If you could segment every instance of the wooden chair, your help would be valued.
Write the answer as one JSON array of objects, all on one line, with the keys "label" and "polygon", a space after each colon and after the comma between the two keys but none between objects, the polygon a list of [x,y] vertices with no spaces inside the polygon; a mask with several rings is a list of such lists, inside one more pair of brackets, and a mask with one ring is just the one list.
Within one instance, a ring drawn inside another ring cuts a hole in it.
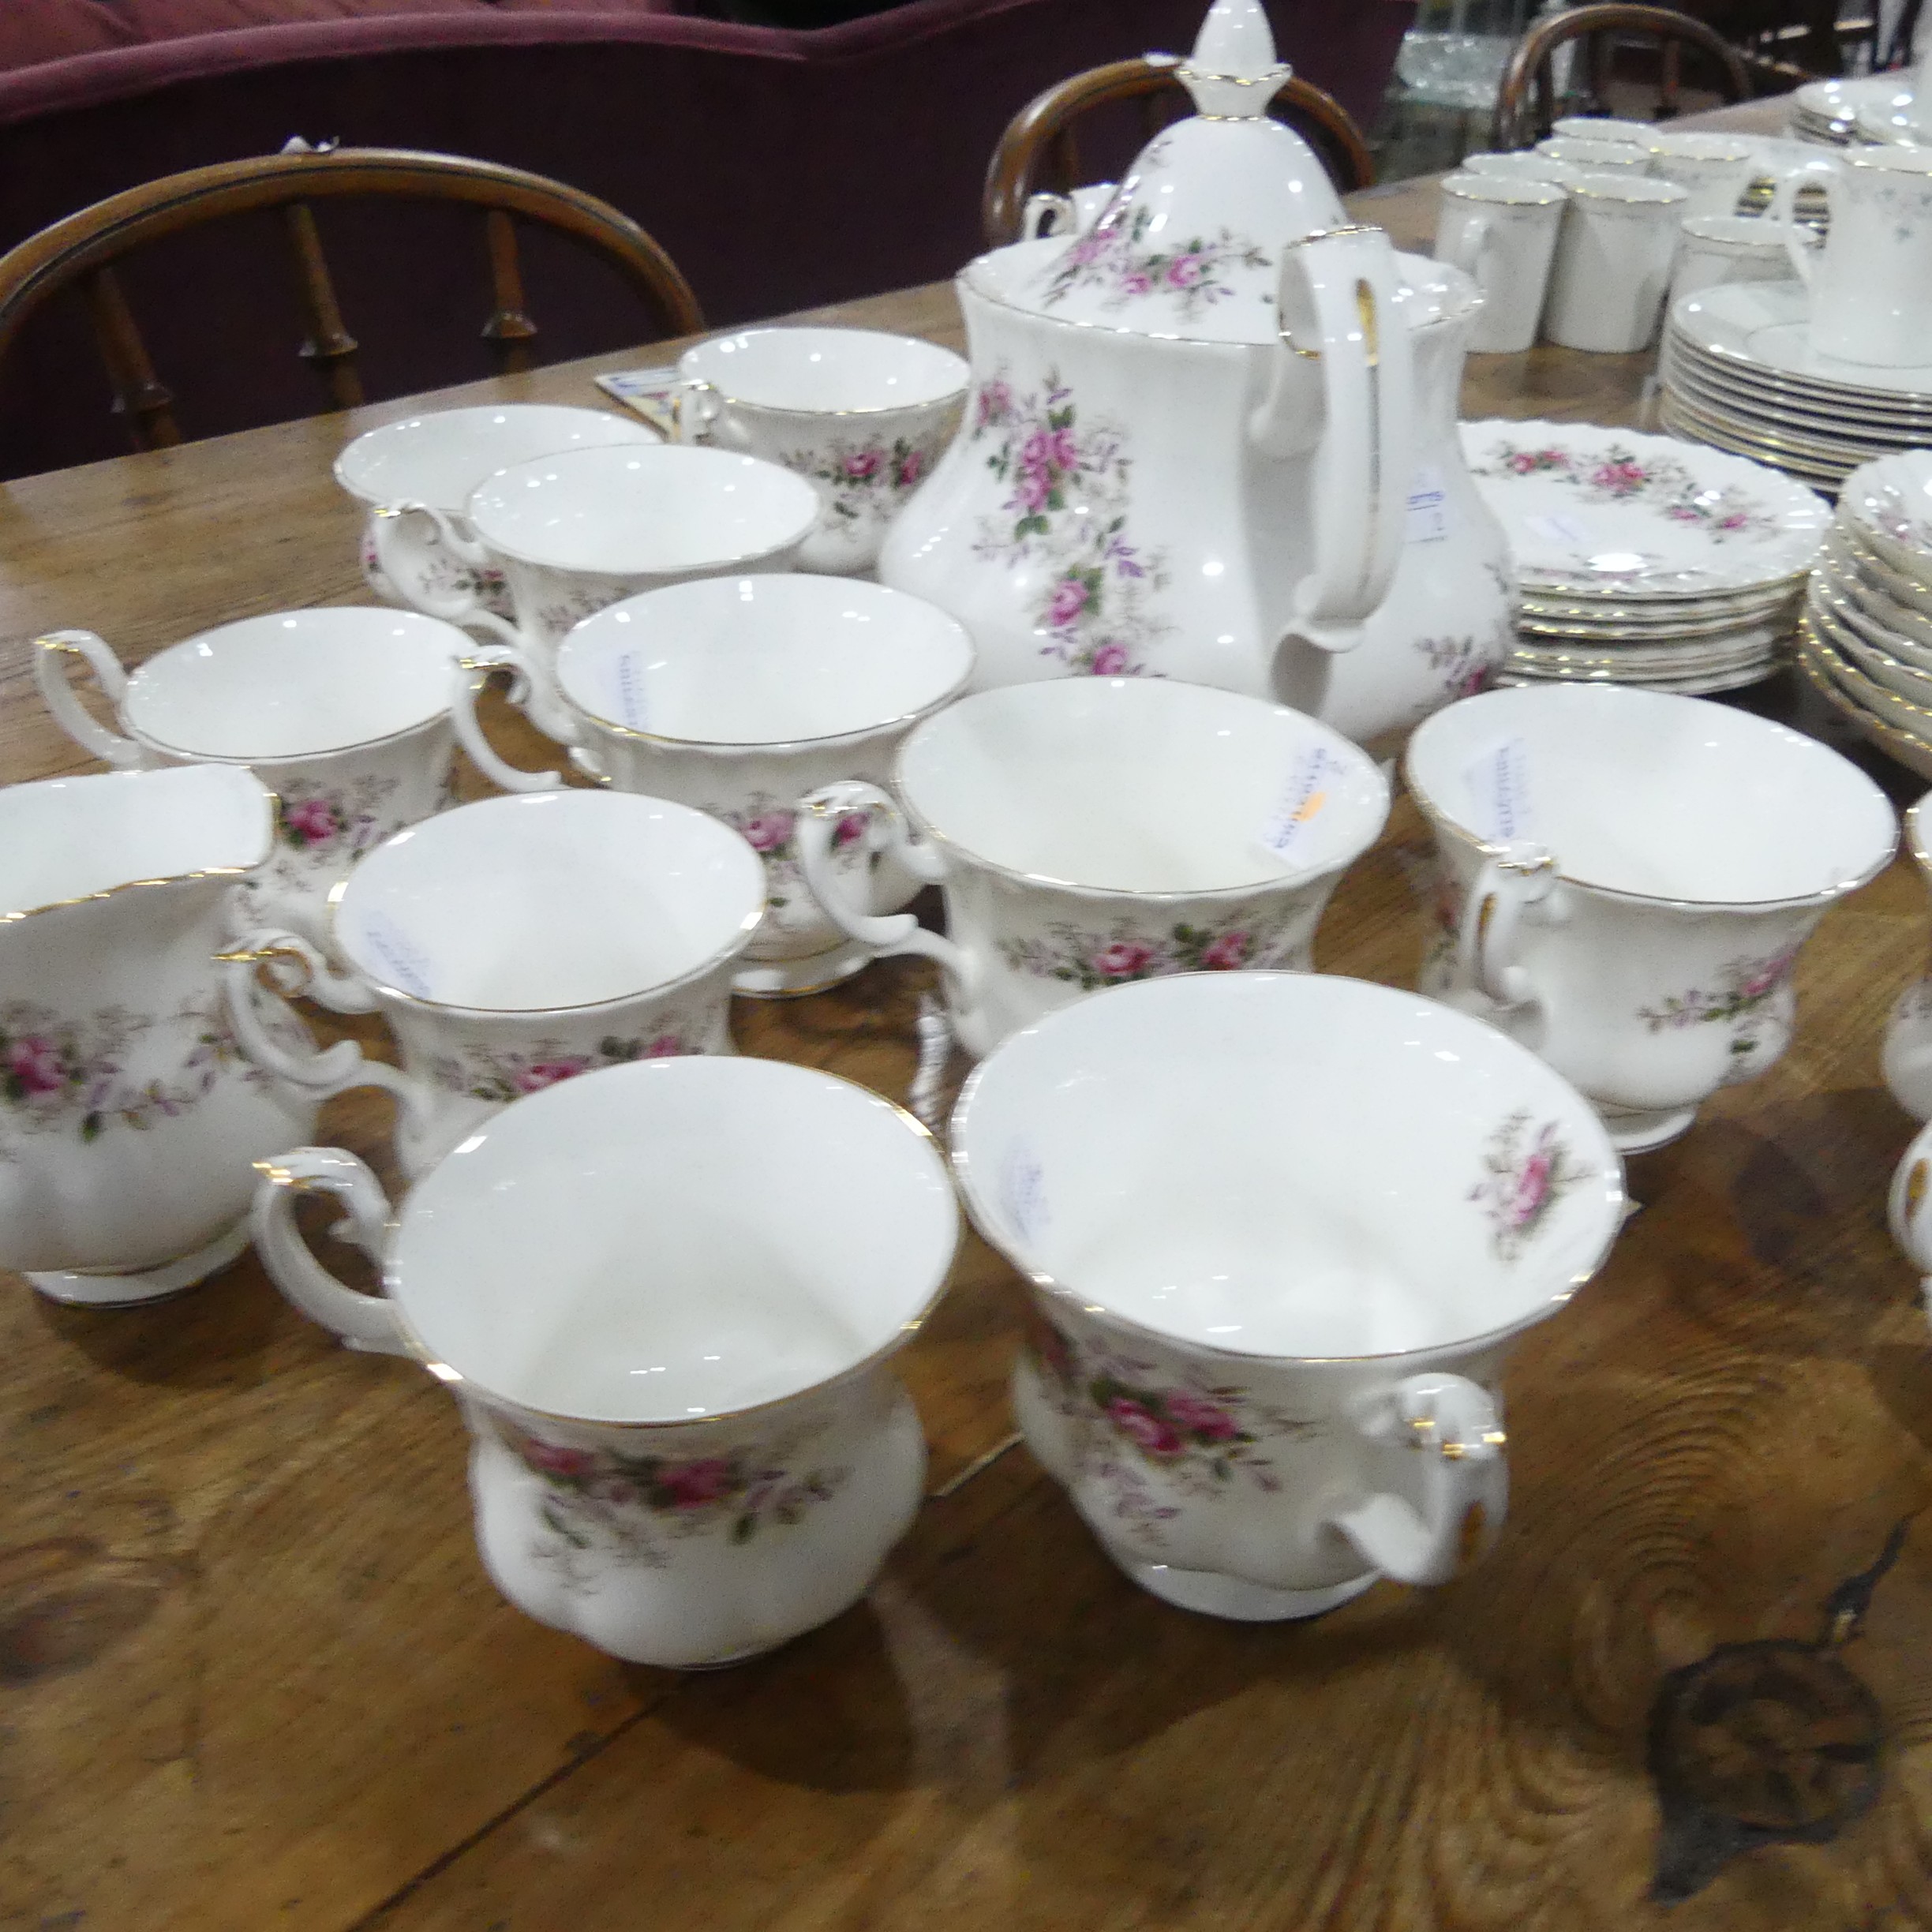
[{"label": "wooden chair", "polygon": [[[1511,56],[1500,84],[1492,133],[1492,144],[1499,150],[1531,145],[1563,111],[1607,113],[1614,40],[1631,36],[1661,42],[1661,75],[1657,120],[1676,115],[1683,47],[1695,49],[1727,103],[1752,98],[1755,92],[1747,58],[1703,21],[1667,8],[1621,0],[1596,0],[1541,18],[1522,36]],[[1585,41],[1583,87],[1571,85],[1559,106],[1552,77],[1552,55],[1568,43]]]},{"label": "wooden chair", "polygon": [[307,337],[298,350],[320,379],[323,410],[352,408],[365,400],[355,360],[359,344],[346,328],[309,204],[325,198],[388,197],[470,204],[484,212],[481,234],[495,308],[481,328],[505,373],[530,368],[537,327],[526,312],[516,219],[552,229],[609,264],[653,310],[666,337],[691,334],[704,327],[700,309],[685,279],[652,236],[609,204],[553,180],[508,167],[453,156],[395,149],[367,148],[288,152],[189,170],[112,196],[50,226],[0,257],[0,359],[26,317],[71,286],[84,298],[116,398],[136,449],[173,446],[184,440],[173,414],[174,396],[157,376],[114,269],[131,250],[206,223],[266,209],[279,214],[291,253]]},{"label": "wooden chair", "polygon": [[[1063,193],[1085,183],[1073,124],[1091,112],[1125,101],[1138,103],[1144,141],[1193,105],[1175,71],[1181,63],[1176,57],[1154,55],[1114,62],[1076,74],[1036,96],[1009,124],[991,159],[982,203],[982,227],[988,247],[1003,246],[1019,239],[1028,197],[1045,188]],[[1309,140],[1342,193],[1374,184],[1375,167],[1361,132],[1342,105],[1324,91],[1297,77],[1290,79],[1274,98],[1269,111]]]}]

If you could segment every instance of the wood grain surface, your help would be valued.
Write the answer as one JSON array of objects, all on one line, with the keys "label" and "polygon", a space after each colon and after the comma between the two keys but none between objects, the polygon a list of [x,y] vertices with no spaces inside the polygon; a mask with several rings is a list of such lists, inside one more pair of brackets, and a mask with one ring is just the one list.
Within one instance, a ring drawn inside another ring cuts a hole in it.
[{"label": "wood grain surface", "polygon": [[[1496,1554],[1455,1586],[1429,1593],[1386,1586],[1309,1624],[1241,1627],[1170,1609],[1123,1579],[1011,1433],[1004,1389],[1021,1301],[1011,1271],[970,1240],[938,1314],[902,1359],[933,1447],[932,1498],[867,1603],[778,1653],[728,1672],[684,1677],[619,1664],[509,1609],[482,1574],[469,1531],[463,1432],[453,1404],[409,1365],[349,1354],[284,1305],[251,1256],[176,1302],[121,1313],[63,1310],[10,1281],[0,1300],[0,1926],[227,1929],[957,1932],[1002,1927],[1595,1932],[1597,1927],[1872,1932],[1932,1923],[1932,1364],[1915,1281],[1883,1229],[1885,1181],[1911,1130],[1876,1074],[1886,1007],[1926,962],[1926,893],[1903,863],[1829,915],[1803,959],[1796,1043],[1768,1078],[1719,1095],[1678,1146],[1632,1163],[1638,1213],[1600,1279],[1522,1345],[1508,1375],[1513,1507]],[[343,442],[400,404],[131,458],[0,489],[0,779],[88,769],[33,695],[24,640],[57,624],[94,627],[132,660],[215,621],[302,603],[365,600],[353,564],[359,513],[328,475]],[[921,964],[891,963],[807,1001],[736,1006],[739,1044],[904,1092]],[[1417,969],[1428,841],[1407,804],[1340,889],[1316,948],[1321,968],[1404,985]],[[1630,421],[1644,361],[1547,351],[1471,361],[1466,412]],[[959,341],[950,290],[935,288],[834,311],[837,318]],[[451,393],[595,402],[594,369],[665,358],[656,349]],[[390,1169],[385,1101],[332,1102],[321,1132]],[[1357,200],[1411,246],[1428,242],[1433,190],[1410,187]]]}]

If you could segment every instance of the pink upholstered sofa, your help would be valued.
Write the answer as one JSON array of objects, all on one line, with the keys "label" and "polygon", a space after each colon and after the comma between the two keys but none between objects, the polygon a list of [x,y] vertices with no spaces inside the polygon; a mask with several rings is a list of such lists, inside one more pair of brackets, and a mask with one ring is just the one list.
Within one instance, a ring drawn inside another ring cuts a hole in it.
[{"label": "pink upholstered sofa", "polygon": [[[987,158],[1006,120],[1035,92],[1072,71],[1152,48],[1186,48],[1205,0],[915,0],[886,13],[807,33],[742,26],[680,14],[674,0],[0,0],[0,248],[111,192],[171,170],[280,148],[290,135],[457,152],[536,170],[605,196],[650,228],[679,260],[713,322],[724,324],[943,277],[977,250],[979,193]],[[266,219],[174,242],[129,268],[129,290],[185,429],[197,436],[307,412],[313,380],[291,354],[300,331],[278,235]],[[372,395],[395,394],[486,373],[482,257],[470,222],[439,210],[325,209],[323,230]],[[78,308],[36,321],[0,373],[0,476],[21,475],[123,450]],[[1283,56],[1367,122],[1375,113],[1412,0],[1270,0]],[[547,359],[621,346],[639,333],[635,309],[573,251],[533,247],[530,286]]]}]

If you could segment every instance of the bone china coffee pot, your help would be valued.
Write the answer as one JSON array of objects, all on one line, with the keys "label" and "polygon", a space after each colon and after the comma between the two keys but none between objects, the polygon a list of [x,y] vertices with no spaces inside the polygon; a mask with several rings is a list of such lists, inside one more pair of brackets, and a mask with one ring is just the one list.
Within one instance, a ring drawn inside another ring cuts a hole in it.
[{"label": "bone china coffee pot", "polygon": [[1455,392],[1474,290],[1458,271],[1398,258],[1383,231],[1349,223],[1317,159],[1267,108],[1285,79],[1259,0],[1215,0],[1192,56],[1178,69],[1198,109],[1144,149],[1092,229],[999,249],[971,263],[958,279],[974,375],[962,433],[886,537],[878,578],[949,610],[974,635],[981,687],[1078,674],[1166,676],[1289,702],[1361,738],[1412,722],[1475,680],[1500,650],[1509,599],[1501,538],[1463,473],[1454,436]]}]

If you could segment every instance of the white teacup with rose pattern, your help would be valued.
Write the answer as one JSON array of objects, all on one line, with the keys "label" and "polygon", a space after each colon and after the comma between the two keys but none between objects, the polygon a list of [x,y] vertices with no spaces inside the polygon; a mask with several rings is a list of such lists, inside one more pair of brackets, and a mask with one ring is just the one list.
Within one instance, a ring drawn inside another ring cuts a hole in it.
[{"label": "white teacup with rose pattern", "polygon": [[1514,1339],[1558,1309],[1604,1260],[1623,1217],[1622,1164],[1587,1103],[1552,1069],[1491,1028],[1416,995],[1329,975],[1260,972],[1185,975],[1114,989],[1050,1014],[1007,1039],[968,1078],[951,1124],[954,1166],[973,1222],[1029,1282],[1034,1317],[1012,1380],[1015,1413],[1028,1442],[1114,1559],[1145,1589],[1185,1608],[1248,1621],[1308,1616],[1349,1600],[1383,1576],[1413,1585],[1447,1582],[1496,1535],[1507,1507],[1500,1380]]},{"label": "white teacup with rose pattern", "polygon": [[[275,796],[277,811],[274,854],[243,885],[242,919],[290,926],[314,942],[323,943],[327,895],[358,858],[395,831],[434,814],[448,803],[455,743],[449,713],[451,668],[473,646],[462,631],[432,618],[385,608],[343,608],[283,612],[227,624],[164,649],[128,673],[105,641],[86,631],[58,631],[38,639],[33,665],[40,693],[58,721],[83,748],[124,769],[198,762],[247,766]],[[71,657],[91,667],[113,707],[119,732],[103,726],[81,705],[66,674]]]},{"label": "white teacup with rose pattern", "polygon": [[[803,801],[798,827],[807,878],[856,942],[882,956],[918,953],[942,964],[954,1035],[969,1053],[983,1055],[1016,1029],[1095,989],[1176,972],[1277,967],[1311,969],[1314,930],[1343,871],[1378,836],[1389,811],[1388,784],[1366,754],[1335,731],[1289,708],[1234,693],[1165,680],[1082,678],[1006,687],[970,696],[919,725],[900,750],[891,796],[871,783],[834,784]],[[915,877],[943,886],[948,932],[930,933],[908,914],[883,919],[850,903],[836,866],[839,829],[870,812],[886,819],[894,855]]]},{"label": "white teacup with rose pattern", "polygon": [[397,585],[421,586],[431,596],[473,590],[495,615],[507,620],[515,614],[500,570],[465,560],[448,548],[431,510],[440,512],[461,537],[473,541],[475,535],[463,513],[472,492],[489,476],[500,470],[571,448],[657,442],[657,432],[635,417],[558,405],[504,403],[432,412],[383,425],[354,438],[338,456],[333,470],[338,485],[372,511],[361,538],[361,561],[364,578],[375,593],[391,603],[410,606],[417,601]]},{"label": "white teacup with rose pattern", "polygon": [[[1932,973],[1908,987],[1894,1004],[1888,1023],[1882,1049],[1882,1072],[1887,1087],[1899,1105],[1920,1122],[1932,1120]],[[1905,814],[1905,842],[1924,882],[1932,888],[1932,793],[1919,799]]]},{"label": "white teacup with rose pattern", "polygon": [[1881,871],[1896,844],[1897,821],[1881,791],[1846,759],[1814,739],[1735,709],[1704,700],[1620,687],[1579,685],[1502,690],[1458,702],[1420,726],[1406,752],[1406,783],[1434,829],[1445,886],[1440,940],[1425,963],[1421,989],[1490,1020],[1543,1056],[1592,1099],[1625,1152],[1658,1147],[1683,1133],[1711,1093],[1766,1072],[1788,1046],[1796,1015],[1792,977],[1800,947],[1830,905]]},{"label": "white teacup with rose pattern", "polygon": [[339,976],[282,933],[253,934],[230,955],[237,973],[268,960],[286,960],[317,1002],[340,1012],[380,1011],[401,1050],[402,1071],[365,1059],[353,1041],[305,1058],[242,1027],[244,1042],[262,1063],[320,1098],[369,1084],[391,1090],[401,1103],[394,1139],[404,1173],[418,1177],[504,1105],[526,1094],[605,1065],[661,1057],[734,1052],[728,1020],[734,972],[764,913],[764,871],[745,841],[708,815],[670,802],[609,790],[574,790],[477,802],[399,833],[363,859],[331,897],[332,950],[347,970]]},{"label": "white teacup with rose pattern", "polygon": [[677,365],[681,386],[674,404],[680,436],[779,462],[813,484],[822,505],[816,528],[799,552],[801,568],[833,573],[858,573],[875,565],[887,526],[934,466],[957,426],[970,370],[959,355],[919,339],[857,329],[781,327],[744,331],[713,338],[686,351]]},{"label": "white teacup with rose pattern", "polygon": [[[624,1659],[672,1668],[713,1666],[759,1653],[829,1619],[861,1597],[919,1507],[926,1460],[919,1420],[891,1365],[942,1294],[958,1239],[958,1215],[944,1164],[924,1129],[877,1095],[817,1070],[750,1058],[663,1058],[593,1072],[522,1099],[485,1123],[393,1209],[365,1165],[343,1150],[305,1148],[262,1164],[254,1235],[268,1271],[297,1306],[356,1346],[415,1357],[458,1398],[469,1425],[475,1532],[485,1567],[504,1596],[526,1613]],[[342,1231],[381,1264],[382,1294],[353,1293],[324,1270],[301,1240],[292,1211],[301,1193],[333,1195],[346,1210]]]},{"label": "white teacup with rose pattern", "polygon": [[[905,733],[960,691],[974,668],[971,640],[958,622],[920,600],[875,585],[803,575],[713,579],[652,593],[609,608],[577,627],[558,653],[558,682],[571,721],[567,739],[619,788],[676,800],[710,813],[743,835],[765,863],[767,912],[736,982],[739,992],[769,995],[811,991],[860,969],[873,953],[851,942],[812,893],[799,867],[794,806],[801,794],[837,779],[883,779]],[[876,848],[866,814],[856,809],[837,826],[832,871],[874,912],[897,910],[916,893],[919,882]],[[474,714],[474,687],[496,661],[484,650],[462,676],[455,716],[463,743],[481,770],[507,790],[538,791],[560,784],[559,773],[523,772],[504,763],[483,736]]]}]

